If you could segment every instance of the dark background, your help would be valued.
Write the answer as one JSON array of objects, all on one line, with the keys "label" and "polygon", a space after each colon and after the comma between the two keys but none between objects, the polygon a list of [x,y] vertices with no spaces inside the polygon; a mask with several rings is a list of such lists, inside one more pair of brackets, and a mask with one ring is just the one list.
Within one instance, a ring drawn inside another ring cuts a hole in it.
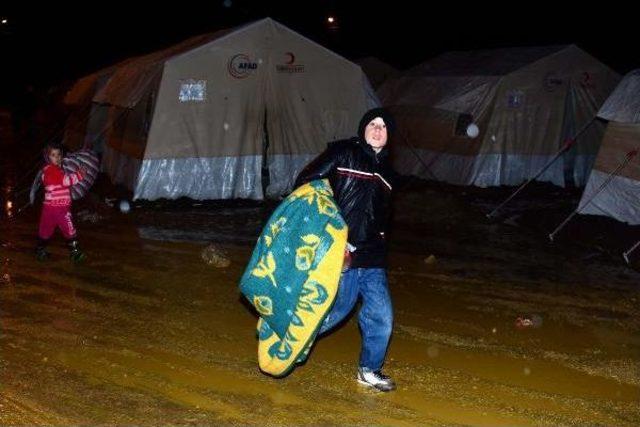
[{"label": "dark background", "polygon": [[[191,36],[241,24],[269,16],[310,38],[352,59],[372,55],[400,68],[409,67],[448,50],[575,43],[620,73],[624,73],[640,65],[638,23],[630,4],[604,2],[567,4],[560,2],[514,2],[491,6],[482,3],[401,1],[373,2],[312,0],[286,1],[217,0],[204,3],[182,2],[161,5],[159,1],[146,3],[121,1],[47,5],[26,1],[17,2],[5,1],[0,6],[0,17],[9,21],[0,27],[0,44],[2,77],[0,85],[0,104],[10,104],[30,86],[41,92],[52,85],[65,86],[77,78],[125,58],[150,52],[179,42]],[[330,28],[326,18],[331,15],[336,17],[338,28]]]}]

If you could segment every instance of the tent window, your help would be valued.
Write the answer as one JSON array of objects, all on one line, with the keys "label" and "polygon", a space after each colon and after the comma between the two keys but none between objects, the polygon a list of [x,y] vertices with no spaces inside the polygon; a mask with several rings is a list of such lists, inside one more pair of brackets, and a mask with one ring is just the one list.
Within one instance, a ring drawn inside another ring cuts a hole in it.
[{"label": "tent window", "polygon": [[470,114],[459,114],[456,122],[455,131],[455,136],[467,136],[467,129],[469,125],[473,123],[473,116]]},{"label": "tent window", "polygon": [[206,100],[206,80],[184,80],[180,82],[180,87],[179,98],[180,102],[202,102]]}]

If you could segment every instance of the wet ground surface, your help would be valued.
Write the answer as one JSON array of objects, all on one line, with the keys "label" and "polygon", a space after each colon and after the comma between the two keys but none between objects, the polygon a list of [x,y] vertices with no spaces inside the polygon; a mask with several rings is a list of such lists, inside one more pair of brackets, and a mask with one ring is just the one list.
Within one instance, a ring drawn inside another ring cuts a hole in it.
[{"label": "wet ground surface", "polygon": [[[414,182],[398,197],[392,235],[389,277],[395,312],[394,334],[385,369],[399,383],[399,390],[385,395],[361,388],[354,380],[360,337],[355,319],[318,342],[308,362],[280,381],[263,375],[257,369],[256,317],[242,301],[237,286],[257,234],[274,205],[245,202],[193,204],[189,202],[135,204],[130,214],[118,213],[110,196],[93,194],[74,206],[80,238],[89,260],[80,266],[71,263],[60,236],[51,244],[52,259],[44,264],[34,261],[33,248],[38,212],[33,207],[15,214],[24,201],[18,170],[1,159],[4,216],[0,222],[0,425],[192,424],[197,425],[600,425],[632,426],[640,424],[640,273],[623,263],[620,253],[640,238],[637,229],[582,216],[552,245],[545,237],[571,210],[579,193],[542,186],[513,203],[500,219],[490,222],[483,216],[508,193],[503,190],[475,191]],[[202,261],[201,252],[211,242],[231,260],[227,268],[217,268]],[[541,320],[539,327],[519,329],[514,322],[522,315]],[[7,200],[12,200],[12,219],[6,219]]]}]

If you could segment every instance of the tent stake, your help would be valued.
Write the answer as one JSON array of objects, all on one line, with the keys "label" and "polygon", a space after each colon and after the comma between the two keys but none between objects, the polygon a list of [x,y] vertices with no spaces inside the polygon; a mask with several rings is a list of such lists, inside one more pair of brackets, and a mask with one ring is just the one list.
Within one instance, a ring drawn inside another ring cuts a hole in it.
[{"label": "tent stake", "polygon": [[633,252],[639,247],[640,247],[640,241],[636,242],[631,248],[624,252],[623,253],[623,257],[628,265],[629,263],[630,265],[629,255]]},{"label": "tent stake", "polygon": [[533,181],[540,177],[559,157],[571,147],[573,146],[579,136],[587,129],[590,124],[594,122],[595,118],[594,116],[590,121],[585,124],[576,134],[574,137],[568,139],[563,146],[536,174],[536,175],[530,178],[525,182],[505,200],[486,216],[489,219],[493,218],[499,210],[503,207]]},{"label": "tent stake", "polygon": [[634,157],[638,154],[638,150],[633,150],[626,154],[625,159],[618,166],[614,171],[609,174],[605,180],[592,195],[590,195],[586,202],[573,211],[555,230],[548,235],[549,239],[553,241],[556,234],[576,215],[581,212],[584,208],[590,204],[592,200],[606,188],[616,174],[625,167],[631,160]]}]

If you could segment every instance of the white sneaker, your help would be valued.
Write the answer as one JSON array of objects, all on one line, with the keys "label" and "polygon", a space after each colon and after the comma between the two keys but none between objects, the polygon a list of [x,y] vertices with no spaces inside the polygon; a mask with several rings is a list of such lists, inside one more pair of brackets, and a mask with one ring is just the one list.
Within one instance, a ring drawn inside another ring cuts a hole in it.
[{"label": "white sneaker", "polygon": [[361,384],[370,387],[372,387],[380,391],[387,392],[392,391],[396,389],[396,385],[394,381],[388,376],[384,375],[380,370],[376,371],[369,371],[359,367],[357,375],[357,381]]}]

